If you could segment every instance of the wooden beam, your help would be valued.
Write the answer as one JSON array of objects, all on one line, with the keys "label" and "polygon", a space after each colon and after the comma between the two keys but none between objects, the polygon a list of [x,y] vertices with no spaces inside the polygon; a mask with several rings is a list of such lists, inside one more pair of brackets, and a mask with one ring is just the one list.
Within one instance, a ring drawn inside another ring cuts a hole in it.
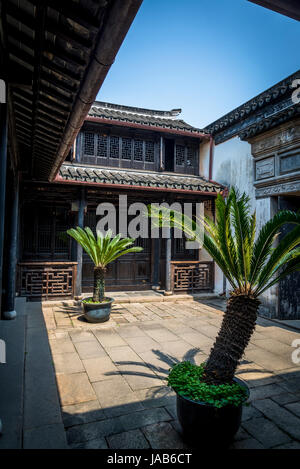
[{"label": "wooden beam", "polygon": [[171,257],[172,245],[171,234],[166,240],[166,248],[165,269],[165,295],[170,295],[172,294],[171,287]]},{"label": "wooden beam", "polygon": [[7,104],[0,104],[0,315],[2,310],[1,306],[2,300],[3,276],[3,265],[4,243],[5,223],[6,183],[7,156],[7,146],[8,124],[7,108]]},{"label": "wooden beam", "polygon": [[155,290],[159,289],[160,285],[160,257],[161,239],[159,238],[157,239],[153,239],[152,248],[152,273],[153,271],[152,280],[153,284],[152,288]]},{"label": "wooden beam", "polygon": [[11,204],[9,214],[10,219],[8,229],[9,233],[8,242],[8,259],[6,275],[6,293],[4,299],[4,311],[3,315],[5,319],[13,319],[16,317],[15,304],[16,280],[17,259],[18,237],[19,206],[19,175],[17,171],[14,180],[12,189],[10,192],[12,196]]}]

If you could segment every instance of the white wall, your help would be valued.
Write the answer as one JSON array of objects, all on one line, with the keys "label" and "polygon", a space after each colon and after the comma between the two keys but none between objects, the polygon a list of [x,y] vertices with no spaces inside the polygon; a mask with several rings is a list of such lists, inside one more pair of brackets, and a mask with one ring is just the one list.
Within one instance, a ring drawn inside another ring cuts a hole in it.
[{"label": "white wall", "polygon": [[[253,158],[251,154],[251,147],[249,143],[240,140],[238,136],[231,139],[214,147],[213,168],[213,172],[212,179],[226,186],[234,185],[240,192],[246,192],[250,197],[253,208],[255,204],[255,192],[253,184],[254,180],[253,163]],[[200,153],[201,163],[200,165],[201,175],[207,178],[209,177],[209,143],[206,143],[201,146]]]},{"label": "white wall", "polygon": [[[214,147],[213,170],[212,179],[228,187],[234,185],[239,191],[248,193],[251,198],[251,204],[254,209],[255,203],[255,194],[253,184],[253,158],[251,154],[251,146],[246,142],[241,141],[238,137],[236,137]],[[205,143],[200,146],[200,169],[202,177],[209,178],[209,155],[210,143]],[[217,265],[215,268],[215,293],[219,294],[224,292],[223,283],[223,274]],[[201,260],[208,260],[208,254],[202,251],[200,256]],[[227,291],[230,288],[227,282]]]},{"label": "white wall", "polygon": [[[213,168],[213,172],[212,179],[228,187],[235,186],[241,193],[245,192],[249,195],[252,211],[256,210],[257,220],[257,233],[261,229],[262,225],[273,216],[276,210],[274,206],[274,199],[271,198],[257,199],[255,197],[253,159],[251,152],[251,144],[240,140],[238,136],[231,139],[214,147]],[[262,303],[261,310],[265,315],[269,315],[272,311],[273,318],[276,313],[277,287],[273,287],[261,297]],[[200,146],[200,165],[201,175],[207,178],[209,177],[209,142]],[[215,293],[219,293],[223,292],[223,274],[216,265],[215,284]],[[203,250],[200,257],[206,260],[208,255]],[[227,294],[230,287],[227,281]]]}]

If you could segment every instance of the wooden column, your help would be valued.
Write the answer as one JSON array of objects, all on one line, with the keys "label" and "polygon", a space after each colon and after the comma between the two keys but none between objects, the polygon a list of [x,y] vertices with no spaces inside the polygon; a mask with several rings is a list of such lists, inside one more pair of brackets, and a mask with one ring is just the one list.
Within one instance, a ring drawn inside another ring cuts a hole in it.
[{"label": "wooden column", "polygon": [[153,239],[152,249],[153,249],[152,259],[153,259],[152,263],[153,269],[153,275],[152,279],[153,283],[152,288],[154,290],[158,290],[160,287],[160,282],[159,284],[160,278],[160,238],[156,238],[158,239]]},{"label": "wooden column", "polygon": [[6,293],[4,303],[4,314],[3,312],[4,319],[13,319],[16,317],[15,304],[16,279],[17,257],[18,230],[19,210],[19,175],[17,171],[12,189],[12,195],[11,206],[9,216],[10,216],[9,225],[8,265],[6,283]]},{"label": "wooden column", "polygon": [[164,171],[164,167],[163,154],[163,149],[164,141],[162,135],[160,138],[160,148],[159,165],[159,169],[160,171]]},{"label": "wooden column", "polygon": [[[75,285],[75,298],[77,298],[81,297],[82,293],[82,247],[77,243],[77,269]],[[83,187],[80,192],[79,205],[77,224],[77,226],[81,227],[82,229],[84,226],[84,221],[85,199],[85,190]]]},{"label": "wooden column", "polygon": [[165,284],[166,282],[165,289],[165,295],[170,295],[172,294],[171,287],[171,252],[172,244],[171,235],[170,237],[166,239],[166,261],[165,259],[166,265],[165,264],[166,272],[166,279]]},{"label": "wooden column", "polygon": [[0,104],[0,313],[2,310],[2,306],[3,274],[3,262],[4,240],[5,214],[5,206],[6,184],[6,178],[7,156],[7,104]]}]

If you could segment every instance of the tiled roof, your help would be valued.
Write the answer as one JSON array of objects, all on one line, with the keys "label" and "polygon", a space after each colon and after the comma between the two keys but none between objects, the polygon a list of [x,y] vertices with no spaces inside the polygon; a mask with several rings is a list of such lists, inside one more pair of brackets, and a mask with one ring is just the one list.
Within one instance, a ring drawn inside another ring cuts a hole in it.
[{"label": "tiled roof", "polygon": [[95,183],[101,185],[131,186],[152,189],[196,191],[202,192],[217,193],[221,192],[225,187],[213,181],[208,181],[202,177],[179,175],[175,175],[168,173],[160,173],[152,172],[105,168],[67,164],[63,164],[60,169],[59,175],[56,180],[59,182],[88,183]]},{"label": "tiled roof", "polygon": [[292,95],[296,88],[295,81],[300,79],[300,69],[298,71],[278,83],[247,102],[243,104],[209,125],[204,130],[214,136],[215,142],[220,143],[238,134],[243,140],[265,131],[286,121],[300,115],[300,106],[293,102]]},{"label": "tiled roof", "polygon": [[126,106],[111,104],[112,103],[95,102],[92,106],[88,114],[88,117],[103,119],[112,121],[112,123],[117,122],[127,122],[133,124],[149,126],[155,129],[159,130],[163,128],[183,132],[187,132],[195,134],[195,137],[205,134],[210,135],[208,133],[198,128],[192,126],[177,117],[181,112],[181,109],[176,109],[169,111],[158,111]]}]

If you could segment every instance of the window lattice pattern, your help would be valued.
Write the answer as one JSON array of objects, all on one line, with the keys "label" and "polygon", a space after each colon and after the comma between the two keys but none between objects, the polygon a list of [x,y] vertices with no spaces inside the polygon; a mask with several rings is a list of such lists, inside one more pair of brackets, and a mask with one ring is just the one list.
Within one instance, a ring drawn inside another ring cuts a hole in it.
[{"label": "window lattice pattern", "polygon": [[103,158],[107,158],[107,152],[108,148],[107,141],[108,140],[107,136],[99,135],[98,134],[97,149],[97,156]]},{"label": "window lattice pattern", "polygon": [[85,132],[84,135],[84,154],[90,156],[94,156],[95,151],[94,134],[94,133],[89,132]]},{"label": "window lattice pattern", "polygon": [[[102,158],[109,158],[117,160],[124,160],[131,161],[134,166],[134,162],[150,164],[155,164],[155,142],[150,140],[146,140],[139,138],[121,137],[117,136],[103,135],[91,132],[84,132],[83,137],[83,160],[89,163],[93,163],[93,159]],[[115,166],[117,162],[113,164]]]},{"label": "window lattice pattern", "polygon": [[143,161],[143,141],[141,140],[134,140],[134,160],[137,161]]},{"label": "window lattice pattern", "polygon": [[76,266],[73,264],[55,265],[54,261],[51,265],[43,266],[35,265],[31,263],[23,263],[20,269],[19,277],[20,279],[19,291],[22,296],[25,296],[31,299],[44,299],[62,297],[72,297],[74,293],[74,279],[76,275]]},{"label": "window lattice pattern", "polygon": [[145,155],[145,161],[148,163],[154,163],[154,142],[148,141],[146,142]]},{"label": "window lattice pattern", "polygon": [[187,166],[193,166],[193,168],[196,164],[196,152],[195,148],[189,147],[188,146],[187,153]]},{"label": "window lattice pattern", "polygon": [[185,147],[182,145],[176,145],[176,166],[183,166],[185,162]]},{"label": "window lattice pattern", "polygon": [[174,262],[172,269],[172,279],[173,287],[174,291],[190,291],[213,290],[214,286],[214,279],[213,262],[188,262],[185,264],[179,264],[177,266]]},{"label": "window lattice pattern", "polygon": [[119,137],[111,136],[110,139],[110,158],[119,158]]},{"label": "window lattice pattern", "polygon": [[132,144],[132,139],[128,138],[122,138],[122,159],[129,160],[131,160],[132,147],[131,142]]}]

